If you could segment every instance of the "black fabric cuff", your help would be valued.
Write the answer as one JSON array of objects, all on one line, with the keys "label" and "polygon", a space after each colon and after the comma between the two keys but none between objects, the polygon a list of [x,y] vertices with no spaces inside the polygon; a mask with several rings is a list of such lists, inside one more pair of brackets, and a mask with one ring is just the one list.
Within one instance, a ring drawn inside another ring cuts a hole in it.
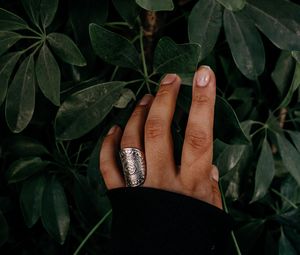
[{"label": "black fabric cuff", "polygon": [[222,210],[207,203],[191,197],[168,191],[153,188],[139,187],[137,188],[120,188],[109,190],[107,194],[111,202],[113,211],[112,232],[112,254],[121,255],[129,254],[133,255],[138,254],[158,254],[171,255],[180,254],[189,255],[198,254],[220,254],[225,255],[229,240],[230,232],[233,226],[233,221],[231,217]]}]

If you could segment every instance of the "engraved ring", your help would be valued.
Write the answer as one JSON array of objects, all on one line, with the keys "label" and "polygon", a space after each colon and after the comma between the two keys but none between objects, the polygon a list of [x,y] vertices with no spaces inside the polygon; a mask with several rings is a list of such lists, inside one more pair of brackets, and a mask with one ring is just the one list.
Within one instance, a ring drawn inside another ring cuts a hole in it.
[{"label": "engraved ring", "polygon": [[144,154],[142,151],[136,148],[122,148],[119,153],[123,170],[125,181],[127,187],[136,187],[141,185],[145,182],[146,174],[146,164]]}]

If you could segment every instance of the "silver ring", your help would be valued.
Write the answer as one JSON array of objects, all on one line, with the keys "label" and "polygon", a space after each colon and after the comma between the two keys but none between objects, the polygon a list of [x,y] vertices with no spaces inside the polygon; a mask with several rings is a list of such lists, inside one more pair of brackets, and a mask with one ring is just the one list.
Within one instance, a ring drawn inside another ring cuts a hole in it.
[{"label": "silver ring", "polygon": [[122,148],[119,153],[123,170],[126,186],[131,187],[136,187],[141,185],[145,182],[146,174],[146,164],[144,154],[142,151],[136,148]]}]

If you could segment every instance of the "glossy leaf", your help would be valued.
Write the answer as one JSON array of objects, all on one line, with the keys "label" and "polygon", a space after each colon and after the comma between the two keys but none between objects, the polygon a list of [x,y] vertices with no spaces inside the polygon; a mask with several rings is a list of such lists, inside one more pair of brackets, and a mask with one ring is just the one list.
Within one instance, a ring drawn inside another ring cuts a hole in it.
[{"label": "glossy leaf", "polygon": [[54,178],[48,182],[44,191],[42,201],[41,216],[42,222],[44,227],[51,237],[61,244],[65,242],[69,228],[70,222],[70,218],[68,205],[66,196],[63,187],[59,181]]},{"label": "glossy leaf", "polygon": [[279,134],[276,134],[277,142],[278,143],[278,147],[282,160],[283,163],[286,168],[295,179],[300,186],[300,173],[299,169],[300,161],[300,152],[298,152],[294,146],[283,136]]},{"label": "glossy leaf", "polygon": [[300,64],[300,51],[292,51],[292,53],[291,53],[294,59]]},{"label": "glossy leaf", "polygon": [[265,56],[264,47],[259,33],[254,25],[248,17],[239,12],[237,13],[226,10],[224,12],[224,26],[226,37],[230,47],[231,52],[233,56],[235,62],[238,67],[243,74],[250,79],[256,79],[263,72],[265,65]]},{"label": "glossy leaf", "polygon": [[9,53],[5,55],[0,58],[0,107],[3,102],[4,102],[7,92],[9,80],[12,74],[14,68],[21,55],[22,54],[18,52],[16,53]]},{"label": "glossy leaf", "polygon": [[126,67],[134,69],[139,69],[141,65],[139,55],[133,44],[125,38],[115,33],[108,30],[101,26],[92,23],[89,27],[89,31],[92,45],[95,53],[105,61],[111,64],[123,67]]},{"label": "glossy leaf", "polygon": [[21,1],[26,12],[30,19],[31,19],[32,23],[36,25],[37,26],[39,26],[40,8],[40,4],[41,0],[23,0]]},{"label": "glossy leaf", "polygon": [[165,1],[157,0],[135,0],[138,5],[143,8],[150,11],[170,11],[174,9],[173,1],[171,0],[163,0]]},{"label": "glossy leaf", "polygon": [[43,161],[41,158],[37,157],[30,157],[26,158],[22,158],[17,160],[13,162],[9,168],[6,173],[6,178],[7,176],[8,183],[15,183],[26,179],[36,173],[43,170],[49,163],[48,161]]},{"label": "glossy leaf", "polygon": [[60,105],[60,70],[58,65],[54,57],[49,49],[45,43],[40,51],[39,56],[38,56],[35,69],[37,81],[40,88],[43,93],[52,103],[56,105]]},{"label": "glossy leaf", "polygon": [[33,226],[37,221],[39,218],[41,214],[41,210],[42,200],[44,189],[46,185],[46,179],[44,175],[34,177],[24,182],[20,195],[20,205],[21,209],[24,219],[25,223],[29,228]]},{"label": "glossy leaf", "polygon": [[300,132],[298,131],[299,132],[295,131],[287,131],[289,135],[290,136],[292,141],[294,145],[300,154]]},{"label": "glossy leaf", "polygon": [[113,3],[116,9],[122,18],[132,26],[133,26],[136,20],[139,13],[139,9],[140,9],[136,3],[135,0],[112,0]]},{"label": "glossy leaf", "polygon": [[0,30],[15,30],[26,29],[28,26],[26,22],[21,18],[15,14],[4,9],[0,8]]},{"label": "glossy leaf", "polygon": [[56,137],[62,140],[75,139],[87,133],[101,122],[111,110],[114,104],[120,97],[122,89],[127,83],[115,81],[101,84],[97,84],[93,86],[77,92],[67,98],[64,103],[60,107],[56,117],[56,122],[55,126],[56,130]]},{"label": "glossy leaf", "polygon": [[52,33],[47,36],[47,39],[51,47],[58,57],[63,61],[70,64],[78,66],[85,66],[86,64],[85,58],[82,55],[79,49],[78,48],[72,40],[72,39],[65,35],[60,33]]},{"label": "glossy leaf", "polygon": [[1,210],[0,211],[0,247],[8,240],[9,232],[9,228],[6,220]]},{"label": "glossy leaf", "polygon": [[200,46],[196,44],[182,44],[178,45],[171,39],[167,37],[162,37],[164,38],[160,39],[156,47],[154,55],[154,71],[157,73],[184,73],[193,72],[196,70],[200,54]]},{"label": "glossy leaf", "polygon": [[258,161],[256,169],[255,178],[255,186],[253,195],[251,203],[252,202],[256,201],[264,197],[267,193],[275,174],[275,166],[272,151],[270,146],[266,138],[265,138],[263,142],[262,147]]},{"label": "glossy leaf", "polygon": [[246,0],[216,0],[221,4],[227,9],[231,11],[238,11],[244,8],[245,4],[246,4]]},{"label": "glossy leaf", "polygon": [[204,58],[211,52],[214,47],[218,37],[222,24],[222,12],[220,4],[213,0],[199,0],[195,5],[192,10],[189,16],[188,21],[188,33],[190,42],[194,43],[198,43],[201,47],[201,54],[200,59]]},{"label": "glossy leaf", "polygon": [[46,0],[40,0],[40,11],[41,21],[43,25],[44,28],[48,27],[52,22],[55,16],[58,6],[58,0],[50,0],[52,1]]},{"label": "glossy leaf", "polygon": [[279,241],[279,255],[296,255],[298,254],[296,250],[295,250],[290,242],[285,235],[283,230],[282,229],[281,234]]},{"label": "glossy leaf", "polygon": [[21,35],[17,33],[10,31],[0,31],[0,55],[2,55],[4,53],[12,46],[18,41],[21,39]]},{"label": "glossy leaf", "polygon": [[282,203],[281,208],[283,212],[290,212],[291,209],[295,209],[295,208],[292,204],[292,203],[297,206],[298,205],[300,204],[300,187],[297,183],[295,179],[290,175],[288,177],[283,180],[281,184],[280,191],[282,198]]},{"label": "glossy leaf", "polygon": [[22,63],[19,68],[8,90],[7,95],[5,112],[6,116],[6,120],[9,127],[12,132],[18,133],[25,129],[29,123],[32,117],[34,111],[35,103],[35,83],[34,60],[33,55],[29,55]]},{"label": "glossy leaf", "polygon": [[300,6],[289,1],[279,0],[268,1],[254,0],[248,0],[245,8],[247,12],[252,18],[257,26],[278,48],[288,50],[300,50],[300,18],[299,14],[300,10]]}]

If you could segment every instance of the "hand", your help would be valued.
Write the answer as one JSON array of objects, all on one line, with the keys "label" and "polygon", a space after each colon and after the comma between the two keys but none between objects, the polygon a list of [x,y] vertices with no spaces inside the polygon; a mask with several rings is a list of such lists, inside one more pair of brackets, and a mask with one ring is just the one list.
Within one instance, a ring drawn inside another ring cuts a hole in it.
[{"label": "hand", "polygon": [[192,103],[187,124],[180,167],[176,166],[173,154],[173,144],[171,130],[171,124],[175,109],[177,96],[179,91],[181,81],[179,76],[175,74],[169,74],[165,76],[155,97],[149,95],[145,95],[136,107],[129,120],[123,133],[121,129],[117,126],[112,127],[104,139],[100,154],[100,169],[106,185],[108,189],[122,187],[126,187],[121,169],[117,162],[119,148],[132,147],[138,148],[145,153],[147,170],[145,183],[141,186],[156,188],[175,192],[187,195],[211,204],[222,209],[222,202],[218,184],[218,171],[216,167],[212,165],[213,149],[213,131],[214,109],[216,90],[216,83],[213,71],[208,66],[202,66],[195,74],[193,84],[193,94]]}]

